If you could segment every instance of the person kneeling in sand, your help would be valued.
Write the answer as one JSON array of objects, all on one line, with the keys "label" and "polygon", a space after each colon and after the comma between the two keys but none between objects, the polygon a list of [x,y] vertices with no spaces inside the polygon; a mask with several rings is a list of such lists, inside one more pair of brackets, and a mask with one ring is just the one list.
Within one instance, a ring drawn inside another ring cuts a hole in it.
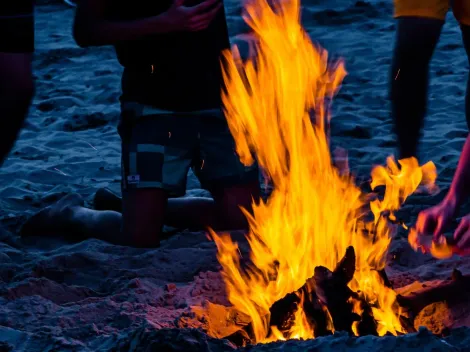
[{"label": "person kneeling in sand", "polygon": [[[66,196],[56,204],[41,211],[25,223],[21,231],[22,235],[44,235],[65,234],[78,238],[98,238],[117,244],[141,247],[159,246],[159,236],[164,223],[174,227],[200,229],[209,226],[215,229],[236,229],[248,227],[240,206],[250,211],[252,202],[259,199],[260,189],[257,164],[246,168],[235,153],[235,144],[222,111],[221,93],[223,82],[220,61],[222,51],[229,48],[228,31],[223,7],[219,0],[208,0],[189,6],[189,0],[159,1],[137,0],[83,0],[78,3],[74,27],[74,37],[81,47],[114,45],[119,61],[124,68],[122,79],[121,120],[118,129],[122,142],[122,214],[115,211],[99,211],[84,208],[82,199],[77,195]],[[191,166],[203,186],[214,198],[167,199],[184,195],[187,175]]]},{"label": "person kneeling in sand", "polygon": [[[460,206],[470,194],[470,136],[468,136],[464,146],[460,160],[450,188],[444,199],[437,205],[421,212],[418,217],[416,225],[416,229],[419,235],[424,236],[433,235],[434,241],[438,242],[443,233],[458,213]],[[470,213],[462,218],[459,225],[455,231],[453,237],[453,241],[459,254],[470,255]]]}]

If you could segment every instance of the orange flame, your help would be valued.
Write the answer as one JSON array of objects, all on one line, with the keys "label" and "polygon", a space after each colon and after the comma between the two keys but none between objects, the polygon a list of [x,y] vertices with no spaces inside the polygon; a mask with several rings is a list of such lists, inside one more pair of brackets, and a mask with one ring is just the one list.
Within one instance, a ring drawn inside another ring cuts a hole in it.
[{"label": "orange flame", "polygon": [[[269,328],[269,309],[274,302],[297,290],[313,275],[315,267],[322,265],[332,270],[344,255],[347,247],[353,245],[356,251],[356,273],[350,284],[351,289],[362,292],[367,301],[373,305],[373,314],[379,325],[379,335],[403,331],[398,318],[394,291],[385,286],[377,270],[385,268],[385,257],[391,238],[391,231],[387,218],[378,215],[385,210],[394,211],[419,184],[422,179],[432,179],[432,166],[419,167],[416,161],[410,160],[401,161],[402,170],[393,167],[391,173],[377,167],[373,173],[373,185],[386,184],[388,191],[382,201],[376,200],[370,205],[376,218],[372,223],[362,220],[367,202],[351,176],[338,171],[332,163],[324,124],[329,120],[329,104],[346,74],[343,62],[329,63],[327,52],[311,42],[300,23],[300,0],[285,1],[281,4],[270,5],[264,0],[247,3],[245,20],[253,30],[257,41],[258,58],[243,62],[236,47],[224,54],[224,77],[227,89],[223,96],[227,119],[241,160],[246,165],[253,164],[255,155],[260,165],[273,183],[274,189],[269,199],[253,206],[253,216],[246,214],[250,224],[250,231],[247,237],[251,250],[252,270],[241,269],[238,247],[227,234],[212,234],[218,249],[218,256],[230,301],[237,310],[251,316],[256,342],[265,342],[269,332],[280,340],[284,335]],[[289,338],[313,338],[313,331],[306,321],[304,313],[299,309]]]},{"label": "orange flame", "polygon": [[384,201],[374,200],[370,205],[375,217],[376,223],[379,215],[386,211],[391,211],[390,219],[395,221],[394,211],[398,210],[407,197],[417,189],[420,184],[430,192],[434,192],[436,187],[435,182],[437,175],[435,165],[431,162],[427,163],[420,168],[418,162],[415,158],[411,158],[398,161],[400,169],[391,156],[387,160],[387,167],[379,166],[375,167],[372,171],[372,177],[371,188],[374,189],[378,186],[386,186]]}]

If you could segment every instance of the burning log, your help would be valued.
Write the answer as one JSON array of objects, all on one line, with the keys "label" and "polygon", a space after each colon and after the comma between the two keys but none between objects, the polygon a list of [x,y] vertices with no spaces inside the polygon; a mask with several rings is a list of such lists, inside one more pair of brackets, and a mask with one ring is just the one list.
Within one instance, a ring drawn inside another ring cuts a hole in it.
[{"label": "burning log", "polygon": [[252,324],[250,322],[250,324],[230,335],[224,338],[226,339],[234,344],[235,346],[240,347],[244,347],[247,345],[252,344],[255,340],[253,332]]},{"label": "burning log", "polygon": [[315,291],[315,283],[313,277],[307,280],[306,284],[295,293],[291,293],[273,304],[270,309],[270,326],[276,327],[281,332],[285,338],[289,338],[290,332],[295,322],[296,313],[300,307],[303,310],[310,326],[313,330],[315,336],[324,336],[333,333],[327,328],[328,324],[328,319],[327,315],[322,307]]},{"label": "burning log", "polygon": [[[308,323],[314,332],[314,336],[324,336],[332,334],[332,327],[338,331],[346,331],[352,334],[353,323],[357,324],[357,331],[362,335],[377,335],[377,324],[373,317],[372,310],[369,304],[358,293],[351,290],[347,285],[354,278],[356,257],[353,246],[351,246],[346,249],[346,254],[333,271],[321,266],[315,268],[313,277],[309,278],[300,289],[287,295],[273,304],[270,309],[270,317],[269,326],[274,328],[281,333],[286,339],[290,338],[291,329],[294,325],[297,311],[302,308]],[[244,346],[255,340],[251,323],[226,338],[237,346]],[[354,301],[359,304],[362,311],[361,315],[354,313]]]},{"label": "burning log", "polygon": [[[296,292],[290,293],[273,304],[269,310],[270,315],[269,326],[274,328],[283,335],[285,339],[292,338],[291,330],[296,322],[296,314],[301,307],[309,324],[313,330],[315,337],[324,336],[332,334],[332,328],[337,331],[346,331],[352,335],[355,326],[355,333],[361,336],[368,335],[377,335],[377,323],[373,317],[371,305],[362,297],[361,293],[352,291],[348,286],[354,275],[356,258],[353,247],[349,247],[345,255],[333,271],[321,266],[315,268],[313,276]],[[463,276],[460,271],[454,270],[451,279],[441,282],[437,286],[427,287],[405,296],[397,295],[397,303],[408,312],[408,317],[401,315],[400,320],[406,332],[416,332],[412,322],[422,309],[433,303],[444,301],[457,301],[468,298],[465,293],[470,292],[470,276]],[[226,338],[239,347],[255,342],[252,325],[250,324]],[[386,286],[392,288],[384,270],[378,272],[383,279]],[[360,307],[361,315],[354,313],[354,306]],[[267,336],[268,340],[273,336]]]},{"label": "burning log", "polygon": [[345,255],[333,272],[326,268],[321,266],[315,268],[314,278],[317,294],[321,303],[327,307],[332,319],[335,330],[346,331],[352,334],[352,323],[360,320],[360,316],[353,312],[353,304],[350,299],[358,296],[346,285],[352,280],[355,269],[355,253],[353,247],[348,247]]},{"label": "burning log", "polygon": [[[352,334],[353,323],[357,322],[358,329],[362,335],[377,335],[377,325],[373,317],[371,308],[365,300],[361,298],[359,294],[353,291],[348,287],[348,283],[353,279],[355,271],[355,266],[356,258],[354,248],[351,246],[347,248],[345,256],[337,265],[333,272],[324,267],[319,267],[315,268],[314,280],[316,285],[316,292],[321,302],[327,307],[332,319],[335,330],[346,331]],[[354,301],[358,301],[363,311],[361,316],[353,312]]]},{"label": "burning log", "polygon": [[287,338],[288,333],[294,325],[295,321],[295,315],[299,308],[302,304],[301,294],[304,294],[306,284],[297,292],[288,294],[283,298],[273,304],[270,309],[270,326],[274,326]]}]

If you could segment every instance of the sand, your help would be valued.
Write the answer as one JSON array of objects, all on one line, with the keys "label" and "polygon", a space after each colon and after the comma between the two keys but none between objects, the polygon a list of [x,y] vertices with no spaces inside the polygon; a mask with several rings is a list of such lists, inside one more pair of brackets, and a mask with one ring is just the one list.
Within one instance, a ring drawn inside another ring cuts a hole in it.
[{"label": "sand", "polygon": [[[130,350],[179,351],[228,351],[234,348],[225,341],[210,338],[202,332],[214,326],[211,317],[191,312],[190,306],[209,306],[214,312],[236,314],[230,311],[219,269],[214,244],[202,233],[181,232],[163,242],[161,248],[149,250],[120,247],[96,240],[73,243],[60,239],[35,238],[21,239],[16,234],[23,221],[43,207],[52,204],[63,195],[74,192],[83,196],[89,205],[96,190],[103,186],[119,192],[120,172],[120,146],[116,128],[119,115],[120,76],[121,70],[111,47],[80,49],[70,36],[74,9],[53,1],[42,1],[36,9],[37,49],[34,62],[37,91],[26,125],[12,153],[0,172],[0,351],[125,351]],[[344,56],[349,74],[334,104],[332,132],[333,145],[349,149],[350,165],[360,180],[366,180],[373,164],[382,164],[395,149],[387,92],[388,76],[394,33],[391,1],[304,0],[303,20],[308,32],[335,56]],[[400,212],[400,217],[409,225],[414,223],[419,210],[438,202],[448,188],[467,132],[464,113],[464,94],[468,67],[457,24],[450,14],[432,63],[432,76],[429,113],[421,146],[421,161],[433,160],[437,164],[441,192],[435,196],[419,195],[411,197]],[[470,330],[464,327],[470,324],[470,303],[461,302],[449,307],[451,336],[445,339],[431,336],[425,331],[398,338],[351,338],[342,334],[305,342],[294,341],[245,350],[264,351],[290,350],[294,351],[317,350],[447,351],[470,350]],[[403,287],[417,280],[423,282],[448,278],[455,267],[465,274],[470,274],[470,259],[455,257],[441,262],[413,252],[406,241],[406,232],[400,231],[392,244],[387,272],[395,287]],[[245,32],[238,1],[226,0],[230,31],[233,36]],[[188,196],[204,194],[192,175],[188,182]],[[235,327],[221,324],[217,333],[222,334]],[[243,233],[233,233],[244,247]]]}]

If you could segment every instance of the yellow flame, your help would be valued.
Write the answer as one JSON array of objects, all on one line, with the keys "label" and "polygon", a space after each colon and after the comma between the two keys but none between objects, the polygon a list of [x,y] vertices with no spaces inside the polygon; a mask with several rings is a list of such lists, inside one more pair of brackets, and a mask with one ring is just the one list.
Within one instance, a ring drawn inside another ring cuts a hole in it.
[{"label": "yellow flame", "polygon": [[[363,308],[361,303],[362,302],[356,299],[350,298],[349,302],[353,304],[353,312],[359,315],[360,317],[363,312]],[[359,336],[359,334],[358,327],[360,322],[358,321],[354,322],[353,321],[352,330],[354,334],[354,335]]]},{"label": "yellow flame", "polygon": [[404,159],[397,162],[402,167],[400,168],[395,162],[392,156],[387,159],[387,167],[378,166],[373,169],[371,175],[372,177],[371,188],[374,189],[378,186],[386,186],[384,201],[375,200],[370,203],[371,208],[377,222],[380,215],[385,211],[391,211],[390,218],[395,221],[393,212],[399,209],[401,205],[409,195],[413,193],[421,184],[431,192],[435,190],[436,171],[433,163],[429,162],[420,167],[417,160],[413,158]]},{"label": "yellow flame", "polygon": [[[401,161],[401,172],[390,163],[391,173],[377,167],[373,173],[373,185],[385,184],[388,191],[382,201],[376,199],[371,206],[376,220],[369,222],[362,220],[367,201],[348,173],[340,172],[332,163],[325,126],[329,118],[329,104],[346,74],[343,62],[329,63],[327,51],[311,42],[300,23],[300,1],[292,0],[271,6],[264,0],[247,3],[245,19],[252,29],[257,40],[257,58],[243,62],[236,48],[224,54],[224,79],[228,90],[222,95],[230,130],[236,142],[237,153],[244,164],[249,165],[254,162],[253,154],[275,187],[268,201],[253,205],[253,216],[246,214],[250,224],[250,230],[247,236],[251,251],[252,270],[241,269],[238,247],[227,234],[219,235],[211,232],[218,249],[218,256],[230,301],[237,310],[251,316],[256,342],[265,342],[269,331],[269,309],[274,302],[297,290],[313,275],[315,267],[321,265],[332,270],[344,255],[347,247],[353,245],[356,251],[356,272],[349,286],[356,291],[360,290],[368,302],[374,306],[373,315],[379,323],[379,334],[401,332],[402,328],[398,318],[394,291],[385,287],[377,270],[385,268],[385,256],[390,242],[391,232],[387,218],[379,215],[385,210],[394,211],[419,184],[421,179],[430,180],[428,166],[420,168],[414,160]],[[313,338],[313,330],[307,323],[303,311],[299,311],[289,338]],[[282,333],[273,329],[274,337],[283,339]],[[411,174],[413,181],[408,180]]]},{"label": "yellow flame", "polygon": [[289,333],[290,338],[297,339],[306,339],[314,337],[314,332],[313,328],[310,324],[302,307],[303,305],[304,297],[302,293],[300,303],[298,304],[298,308],[295,314],[294,319],[295,324],[293,326],[290,330]]}]

